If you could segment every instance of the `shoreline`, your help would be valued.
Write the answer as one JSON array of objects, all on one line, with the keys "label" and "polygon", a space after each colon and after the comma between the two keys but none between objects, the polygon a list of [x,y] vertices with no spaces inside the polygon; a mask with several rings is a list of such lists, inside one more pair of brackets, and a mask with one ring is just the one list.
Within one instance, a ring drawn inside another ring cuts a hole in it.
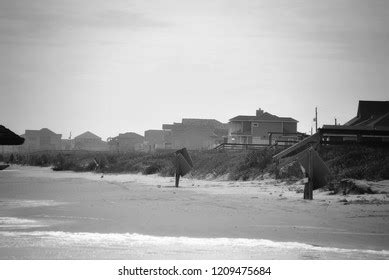
[{"label": "shoreline", "polygon": [[[290,183],[282,179],[275,179],[266,174],[261,179],[241,181],[239,180],[227,180],[227,175],[215,178],[205,179],[201,179],[181,177],[179,188],[175,188],[175,177],[166,177],[155,174],[145,175],[141,173],[104,173],[86,172],[64,171],[54,171],[49,167],[42,167],[19,165],[10,165],[19,170],[33,170],[35,173],[29,173],[28,176],[37,177],[42,177],[54,179],[81,179],[114,184],[122,184],[121,186],[126,188],[125,184],[139,184],[150,187],[180,189],[189,189],[212,194],[216,194],[220,193],[227,194],[239,194],[242,188],[260,188],[261,195],[270,195],[283,194],[284,197],[299,199],[303,201],[303,191],[304,185],[301,179]],[[381,189],[386,187],[386,192],[370,194],[350,194],[344,195],[339,193],[333,194],[329,191],[320,189],[314,190],[314,201],[319,199],[333,202],[346,199],[351,204],[360,202],[360,204],[378,203],[389,204],[389,180],[376,181],[360,180],[355,181],[363,181],[374,186],[379,186]],[[7,171],[13,171],[12,168]]]},{"label": "shoreline", "polygon": [[[324,247],[295,242],[279,242],[263,239],[231,238],[210,238],[154,236],[131,233],[120,234],[116,233],[98,233],[80,232],[76,233],[52,231],[14,232],[0,231],[0,237],[7,242],[9,238],[14,242],[18,239],[19,249],[5,248],[0,255],[0,259],[7,259],[7,254],[19,259],[46,259],[36,248],[44,248],[52,254],[56,254],[58,259],[90,259],[90,253],[94,254],[94,259],[216,259],[260,259],[264,260],[317,259],[361,259],[388,260],[389,256],[389,250],[350,249],[331,247]],[[30,247],[36,237],[41,240],[34,250],[29,249],[27,257],[25,249],[20,251],[20,247]],[[80,252],[79,247],[83,247],[83,252]],[[66,240],[65,244],[60,240]]]}]

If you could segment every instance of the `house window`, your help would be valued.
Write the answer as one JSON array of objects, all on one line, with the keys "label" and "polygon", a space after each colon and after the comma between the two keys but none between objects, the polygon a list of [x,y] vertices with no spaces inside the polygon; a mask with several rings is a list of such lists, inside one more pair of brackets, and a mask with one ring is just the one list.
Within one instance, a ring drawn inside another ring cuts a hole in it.
[{"label": "house window", "polygon": [[252,126],[255,127],[259,127],[259,123],[252,123]]}]

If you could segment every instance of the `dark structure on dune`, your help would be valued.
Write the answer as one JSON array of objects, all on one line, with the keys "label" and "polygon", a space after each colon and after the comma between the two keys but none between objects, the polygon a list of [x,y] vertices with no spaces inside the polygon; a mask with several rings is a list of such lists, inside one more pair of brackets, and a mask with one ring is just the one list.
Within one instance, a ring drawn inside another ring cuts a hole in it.
[{"label": "dark structure on dune", "polygon": [[378,145],[382,146],[384,145],[389,146],[389,101],[366,101],[360,100],[358,107],[357,116],[347,122],[343,125],[325,125],[319,130],[321,137],[321,144],[348,144],[357,143],[369,145]]},{"label": "dark structure on dune", "polygon": [[5,127],[1,125],[0,126],[0,145],[21,145],[24,143],[25,139],[21,137]]},{"label": "dark structure on dune", "polygon": [[273,157],[278,163],[280,167],[288,164],[293,161],[298,161],[304,170],[308,179],[304,192],[304,198],[313,199],[312,190],[324,186],[327,182],[330,171],[315,150],[321,145],[352,145],[361,144],[369,146],[389,146],[389,101],[368,101],[360,100],[358,107],[357,116],[352,119],[343,125],[324,125],[319,129],[317,133],[282,151]]},{"label": "dark structure on dune", "polygon": [[[0,145],[21,145],[24,143],[25,139],[19,136],[10,130],[5,127],[1,125],[0,126]],[[7,164],[0,164],[0,170],[6,169],[6,168],[10,166]]]}]

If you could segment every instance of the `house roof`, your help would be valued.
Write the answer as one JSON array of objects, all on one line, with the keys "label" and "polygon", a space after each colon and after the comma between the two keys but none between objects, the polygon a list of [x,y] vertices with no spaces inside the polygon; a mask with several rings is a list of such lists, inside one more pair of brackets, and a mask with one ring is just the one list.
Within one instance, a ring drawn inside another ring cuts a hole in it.
[{"label": "house roof", "polygon": [[375,127],[379,129],[380,129],[384,128],[389,129],[389,113],[388,113],[384,115],[378,119],[377,120],[374,124],[374,128]]},{"label": "house roof", "polygon": [[361,100],[358,105],[358,109],[357,116],[352,119],[343,125],[354,126],[365,126],[370,127],[383,126],[389,127],[389,101],[367,101]]},{"label": "house roof", "polygon": [[389,101],[365,101],[361,100],[360,102],[359,100],[358,112],[358,116],[360,116],[364,118],[369,117],[372,115],[380,115],[385,114],[389,112]]},{"label": "house roof", "polygon": [[42,133],[50,134],[58,136],[62,136],[62,134],[58,134],[54,132],[47,128],[43,128],[39,130],[25,130],[25,134],[31,134],[29,135],[33,134],[36,135]]},{"label": "house roof", "polygon": [[140,138],[138,139],[142,138],[143,139],[144,137],[136,133],[132,132],[128,132],[124,133],[120,133],[119,136],[115,137],[116,138]]},{"label": "house roof", "polygon": [[85,132],[75,137],[75,139],[97,139],[101,140],[101,137],[98,136],[94,134],[89,131]]},{"label": "house roof", "polygon": [[189,126],[196,127],[200,127],[216,129],[228,129],[228,124],[225,124],[215,119],[208,119],[188,118],[183,118],[181,123],[177,123],[175,122],[172,124],[163,124],[162,127],[163,130],[170,129],[179,129],[183,127],[191,127]]},{"label": "house roof", "polygon": [[126,142],[127,141],[135,141],[139,143],[141,143],[144,141],[144,137],[136,133],[132,132],[128,132],[124,133],[120,133],[118,136],[108,138],[108,144],[113,144],[122,141]]},{"label": "house roof", "polygon": [[183,118],[182,120],[182,124],[185,125],[191,125],[204,126],[208,126],[212,127],[219,128],[223,127],[223,123],[220,122],[215,119],[206,119],[188,118]]},{"label": "house roof", "polygon": [[40,129],[40,132],[44,132],[53,134],[57,134],[56,133],[47,128],[44,128]]},{"label": "house roof", "polygon": [[265,112],[259,116],[255,116],[239,115],[231,119],[230,118],[230,122],[235,121],[259,121],[257,122],[266,121],[285,122],[298,122],[298,121],[292,118],[288,117],[279,117],[275,115],[273,115],[267,112]]}]

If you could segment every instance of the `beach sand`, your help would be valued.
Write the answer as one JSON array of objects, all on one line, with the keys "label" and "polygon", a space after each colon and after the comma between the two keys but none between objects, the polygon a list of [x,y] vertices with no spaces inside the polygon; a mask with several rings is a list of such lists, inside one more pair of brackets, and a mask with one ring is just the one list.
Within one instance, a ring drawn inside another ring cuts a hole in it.
[{"label": "beach sand", "polygon": [[302,200],[302,193],[295,192],[303,187],[300,183],[288,184],[268,178],[259,181],[237,182],[216,180],[210,181],[182,178],[179,189],[174,187],[174,179],[152,175],[147,176],[134,174],[106,175],[91,173],[55,172],[47,168],[12,166],[8,169],[0,172],[0,258],[5,259],[58,259],[73,259],[178,258],[182,259],[193,258],[209,259],[214,258],[311,259],[367,258],[378,259],[389,259],[389,203],[387,194],[349,196],[331,195],[326,192],[314,191],[314,201]]}]

